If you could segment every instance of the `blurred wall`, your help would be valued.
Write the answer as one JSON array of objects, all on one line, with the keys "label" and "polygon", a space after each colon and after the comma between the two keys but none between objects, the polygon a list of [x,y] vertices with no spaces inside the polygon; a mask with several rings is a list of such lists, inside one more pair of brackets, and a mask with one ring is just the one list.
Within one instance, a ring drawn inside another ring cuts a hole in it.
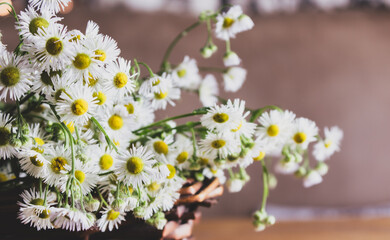
[{"label": "blurred wall", "polygon": [[[271,104],[275,104],[293,111],[316,121],[321,128],[337,124],[344,129],[345,136],[341,152],[336,154],[329,162],[330,170],[323,183],[310,189],[303,189],[302,182],[291,177],[278,176],[278,188],[270,192],[270,202],[284,205],[356,206],[380,204],[390,201],[390,188],[387,184],[390,166],[388,150],[388,140],[390,129],[387,125],[390,114],[390,96],[389,92],[390,86],[390,12],[354,10],[331,13],[303,12],[292,15],[278,15],[263,17],[254,17],[255,29],[239,35],[232,43],[232,48],[242,57],[244,67],[248,69],[248,79],[242,90],[234,94],[222,93],[225,98],[240,97],[246,99],[248,107],[255,108]],[[148,62],[155,70],[159,66],[164,50],[176,34],[194,21],[194,17],[163,14],[159,13],[147,14],[133,13],[123,9],[114,9],[110,11],[92,10],[79,4],[62,22],[70,28],[84,29],[88,20],[92,19],[100,25],[101,31],[117,40],[123,57]],[[204,212],[208,215],[221,214],[248,214],[257,208],[261,198],[260,165],[250,166],[251,182],[238,194],[225,194],[218,205]],[[198,49],[206,42],[205,31],[195,31],[178,45],[172,57],[173,62],[180,62],[186,53],[199,59]],[[200,106],[196,96],[185,94],[175,109],[159,113],[159,117],[188,112]],[[18,42],[12,18],[0,18],[0,28],[3,34],[3,41],[12,49]],[[208,60],[199,60],[199,66],[222,66],[218,57]]]}]

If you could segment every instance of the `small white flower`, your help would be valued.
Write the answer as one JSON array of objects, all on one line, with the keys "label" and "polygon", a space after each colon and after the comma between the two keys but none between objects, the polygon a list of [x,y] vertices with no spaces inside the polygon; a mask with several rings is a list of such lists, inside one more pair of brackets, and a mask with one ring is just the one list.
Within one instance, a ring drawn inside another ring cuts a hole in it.
[{"label": "small white flower", "polygon": [[29,0],[29,4],[33,7],[40,10],[40,11],[44,10],[53,11],[51,12],[57,13],[61,10],[64,10],[68,5],[71,1],[72,0]]},{"label": "small white flower", "polygon": [[153,91],[149,93],[145,97],[150,100],[152,108],[156,110],[161,109],[165,109],[169,103],[172,106],[176,106],[173,100],[177,100],[180,99],[181,92],[179,88],[174,85],[170,76],[165,77],[167,78],[160,78],[160,80],[159,84],[154,86],[150,89]]},{"label": "small white flower", "polygon": [[32,69],[25,57],[15,55],[6,51],[0,56],[0,100],[7,100],[7,98],[14,100],[19,100],[23,95],[27,93],[30,87],[31,83],[31,73]]},{"label": "small white flower", "polygon": [[233,139],[230,135],[224,134],[217,134],[210,132],[209,132],[206,137],[205,139],[201,140],[200,145],[200,150],[215,157],[219,156],[221,158],[226,158],[229,154],[233,154],[241,152],[240,151],[240,142],[234,138]]},{"label": "small white flower", "polygon": [[106,72],[104,76],[105,82],[104,80],[103,86],[108,90],[112,91],[113,95],[117,98],[121,98],[129,95],[134,92],[135,86],[133,79],[134,75],[130,75],[131,62],[119,57],[114,61],[108,64],[106,68]]},{"label": "small white flower", "polygon": [[0,111],[0,158],[5,159],[10,158],[17,155],[17,151],[14,146],[11,145],[11,136],[12,124],[11,124],[13,120],[11,116],[9,114],[1,113]]},{"label": "small white flower", "polygon": [[246,79],[247,71],[244,69],[240,67],[230,67],[227,71],[227,72],[223,74],[224,86],[225,91],[230,92],[235,92],[239,90],[242,86],[244,82]]},{"label": "small white flower", "polygon": [[235,52],[231,51],[230,51],[226,53],[225,54],[223,58],[224,65],[227,67],[235,66],[240,64],[241,60]]},{"label": "small white flower", "polygon": [[117,46],[117,42],[115,40],[108,36],[100,36],[100,35],[94,38],[87,38],[87,42],[90,47],[94,52],[96,56],[95,58],[105,64],[112,62],[116,60],[120,53],[120,51]]},{"label": "small white flower", "polygon": [[203,106],[207,107],[215,105],[218,101],[218,100],[217,96],[219,91],[218,86],[218,84],[213,74],[207,74],[201,83],[199,89],[199,96],[201,103],[202,101]]},{"label": "small white flower", "polygon": [[295,121],[292,133],[292,141],[295,146],[299,146],[302,149],[307,149],[309,143],[316,141],[316,137],[318,133],[318,129],[315,123],[315,122],[312,121],[306,118],[299,118],[295,120]]},{"label": "small white flower", "polygon": [[314,145],[313,154],[315,158],[319,161],[323,161],[331,157],[334,153],[339,151],[340,149],[340,144],[343,137],[343,132],[339,127],[335,126],[331,128],[325,128],[324,132],[325,134],[325,138]]},{"label": "small white flower", "polygon": [[215,130],[219,133],[231,133],[231,129],[232,130],[236,129],[240,124],[242,119],[242,114],[236,110],[229,99],[228,104],[224,105],[216,105],[210,108],[207,113],[201,117],[202,126],[204,126],[210,130]]},{"label": "small white flower", "polygon": [[105,208],[103,212],[102,210],[102,215],[100,219],[97,220],[97,225],[102,232],[106,231],[107,229],[110,231],[111,231],[115,228],[117,229],[120,223],[125,220],[125,217],[126,213],[114,210],[109,208]]},{"label": "small white flower", "polygon": [[54,224],[54,226],[70,231],[82,231],[87,230],[93,226],[94,222],[95,219],[90,215],[86,213],[82,212],[78,209],[74,208],[57,208],[55,211],[55,217],[52,217]]},{"label": "small white flower", "polygon": [[242,10],[240,6],[237,5],[232,7],[226,12],[218,15],[216,19],[217,21],[215,28],[216,37],[223,40],[229,40],[230,38],[234,38],[236,33],[239,32],[237,28],[238,28],[238,24],[237,24],[239,17],[243,14]]},{"label": "small white flower", "polygon": [[275,171],[278,173],[288,175],[288,174],[292,174],[300,168],[299,164],[294,161],[289,161],[287,162],[283,161],[279,161],[275,167]]},{"label": "small white flower", "polygon": [[137,148],[133,146],[129,151],[122,151],[118,158],[117,163],[115,167],[115,173],[119,181],[123,181],[127,185],[132,186],[136,188],[140,186],[141,188],[143,184],[150,182],[150,181],[156,173],[156,169],[153,168],[153,166],[156,162],[153,158],[152,152],[141,146]]},{"label": "small white flower", "polygon": [[71,159],[70,153],[69,149],[65,150],[64,146],[60,145],[60,146],[49,148],[45,151],[45,157],[50,164],[47,164],[47,168],[46,172],[47,174],[43,177],[45,182],[51,186],[61,187],[63,183],[67,180],[68,176],[67,175],[67,169],[70,169]]},{"label": "small white flower", "polygon": [[316,171],[312,170],[306,175],[303,181],[303,184],[305,188],[308,188],[321,183],[323,180],[320,174]]},{"label": "small white flower", "polygon": [[199,70],[195,59],[192,59],[187,56],[185,56],[183,62],[181,62],[174,70],[173,68],[172,75],[174,81],[175,81],[176,85],[182,88],[193,90],[197,89],[200,83],[201,79],[200,75],[199,74]]},{"label": "small white flower", "polygon": [[45,176],[47,170],[47,166],[49,163],[39,151],[39,149],[33,150],[35,149],[26,149],[22,148],[19,155],[21,168],[27,173],[32,176],[36,178],[41,178]]},{"label": "small white flower", "polygon": [[[83,164],[80,160],[76,160],[75,163],[75,178],[77,179],[76,186],[80,188],[82,194],[85,195],[91,192],[96,185],[99,180],[99,176],[97,174],[97,170],[95,166],[91,161],[84,163]],[[66,190],[64,184],[61,189],[63,193]]]}]

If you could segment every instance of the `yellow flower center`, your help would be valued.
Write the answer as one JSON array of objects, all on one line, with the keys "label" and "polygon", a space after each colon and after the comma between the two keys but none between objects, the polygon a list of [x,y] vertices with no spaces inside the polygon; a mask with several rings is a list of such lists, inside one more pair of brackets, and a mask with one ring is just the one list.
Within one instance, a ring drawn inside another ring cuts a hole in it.
[{"label": "yellow flower center", "polygon": [[37,198],[32,200],[31,199],[30,204],[41,206],[43,206],[44,202],[44,200],[40,198]]},{"label": "yellow flower center", "polygon": [[11,133],[9,129],[5,127],[0,127],[0,146],[4,146],[8,145],[11,137]]},{"label": "yellow flower center", "polygon": [[40,146],[41,146],[45,144],[44,140],[38,137],[34,138],[35,142]]},{"label": "yellow flower center", "polygon": [[155,99],[161,100],[166,98],[168,94],[168,92],[164,92],[160,91],[159,93],[154,93]]},{"label": "yellow flower center", "polygon": [[324,146],[326,147],[324,148],[328,148],[332,145],[332,141],[328,140],[330,141],[325,142]]},{"label": "yellow flower center", "polygon": [[111,220],[110,221],[117,219],[120,214],[120,212],[118,211],[112,210],[112,209],[108,211],[107,216],[107,220]]},{"label": "yellow flower center", "polygon": [[279,127],[276,125],[273,124],[269,126],[267,130],[267,134],[272,137],[274,137],[278,135],[279,133]]},{"label": "yellow flower center", "polygon": [[81,183],[83,183],[85,179],[86,175],[85,177],[85,173],[79,170],[76,170],[75,173],[75,178]]},{"label": "yellow flower center", "polygon": [[63,44],[61,40],[60,42],[60,39],[55,37],[51,37],[53,38],[48,39],[45,46],[46,50],[50,55],[55,56],[59,55],[62,52],[63,48]]},{"label": "yellow flower center", "polygon": [[43,210],[39,215],[39,218],[44,219],[46,219],[50,217],[50,210],[48,209]]},{"label": "yellow flower center", "polygon": [[86,113],[88,109],[88,102],[83,99],[78,99],[74,101],[71,106],[72,113],[78,116],[82,115]]},{"label": "yellow flower center", "polygon": [[189,153],[185,151],[182,152],[178,155],[176,159],[179,164],[181,164],[185,162],[188,158],[189,157]]},{"label": "yellow flower center", "polygon": [[89,80],[88,86],[91,87],[95,86],[98,82],[99,80],[98,78],[94,78],[91,73],[89,73],[88,82]]},{"label": "yellow flower center", "polygon": [[133,114],[134,112],[134,106],[130,103],[124,106],[126,107],[129,114]]},{"label": "yellow flower center", "polygon": [[225,17],[223,23],[223,28],[228,28],[232,26],[235,21],[234,19],[227,17]]},{"label": "yellow flower center", "polygon": [[158,154],[162,154],[167,155],[168,153],[168,146],[164,141],[158,140],[160,141],[155,141],[153,144],[154,149]]},{"label": "yellow flower center", "polygon": [[0,173],[0,182],[4,182],[8,180],[8,179],[6,175],[7,174],[1,173]]},{"label": "yellow flower center", "polygon": [[64,123],[71,133],[73,133],[75,131],[74,124],[72,121],[68,123],[69,122],[64,121],[63,123]]},{"label": "yellow flower center", "polygon": [[120,142],[117,140],[113,140],[114,145],[118,147],[119,145],[120,147]]},{"label": "yellow flower center", "polygon": [[226,143],[227,142],[221,139],[218,140],[216,140],[211,143],[211,146],[216,149],[218,149],[224,147]]},{"label": "yellow flower center", "polygon": [[41,167],[43,166],[43,162],[38,159],[37,156],[34,156],[30,157],[30,160],[33,165],[37,167]]},{"label": "yellow flower center", "polygon": [[186,74],[186,69],[181,69],[177,71],[177,74],[179,78],[181,78],[185,76]]},{"label": "yellow flower center", "polygon": [[131,194],[132,194],[134,190],[133,187],[129,186],[128,189],[128,190],[131,196]]},{"label": "yellow flower center", "polygon": [[106,58],[106,54],[104,50],[99,49],[95,51],[94,50],[95,55],[99,55],[95,57],[94,58],[103,62],[104,62]]},{"label": "yellow flower center", "polygon": [[33,150],[41,154],[45,153],[44,152],[44,149],[43,148],[33,147],[32,146],[32,150]]},{"label": "yellow flower center", "polygon": [[203,166],[208,164],[209,163],[209,159],[201,157],[200,159],[199,157],[199,163]]},{"label": "yellow flower center", "polygon": [[134,174],[138,174],[142,172],[144,164],[142,159],[138,157],[133,156],[127,160],[127,162],[126,166],[129,173]]},{"label": "yellow flower center", "polygon": [[213,119],[215,122],[219,123],[223,123],[229,120],[229,115],[225,113],[216,113],[218,114],[214,114]]},{"label": "yellow flower center", "polygon": [[99,105],[103,105],[106,102],[107,98],[107,97],[103,92],[99,91],[100,92],[95,92],[93,93],[93,97],[97,100],[97,104]]},{"label": "yellow flower center", "polygon": [[149,187],[147,187],[149,191],[155,192],[155,191],[159,190],[161,185],[154,181],[153,183],[152,181],[152,183],[147,186]]},{"label": "yellow flower center", "polygon": [[114,86],[118,88],[124,88],[122,87],[126,86],[127,82],[128,82],[128,78],[126,74],[122,72],[120,72],[116,74],[113,80]]},{"label": "yellow flower center", "polygon": [[111,129],[116,130],[117,130],[121,129],[123,125],[123,121],[122,117],[121,117],[118,115],[113,115],[109,118],[108,123]]},{"label": "yellow flower center", "polygon": [[49,26],[49,22],[45,19],[41,17],[37,17],[37,18],[32,19],[30,23],[29,24],[29,29],[30,33],[35,34],[33,35],[37,34],[39,28],[44,29],[42,28],[47,28]]},{"label": "yellow flower center", "polygon": [[10,87],[16,85],[20,80],[20,73],[18,68],[14,67],[10,66],[12,67],[8,67],[4,68],[3,69],[0,74],[0,79],[3,85],[7,87]]},{"label": "yellow flower center", "polygon": [[156,78],[158,79],[156,79],[152,82],[152,86],[156,86],[160,84],[160,79]]},{"label": "yellow flower center", "polygon": [[89,67],[91,63],[92,59],[91,61],[91,57],[84,53],[78,53],[74,59],[73,61],[73,65],[78,69],[83,70]]},{"label": "yellow flower center", "polygon": [[293,138],[296,143],[299,144],[303,143],[306,139],[306,134],[302,132],[299,132],[295,134]]},{"label": "yellow flower center", "polygon": [[167,168],[169,169],[170,173],[167,177],[167,179],[171,179],[175,176],[176,172],[176,170],[174,166],[169,164],[167,164]]},{"label": "yellow flower center", "polygon": [[106,170],[107,170],[111,168],[113,164],[113,160],[112,156],[108,154],[104,154],[104,155],[100,157],[99,164],[101,168],[101,169]]},{"label": "yellow flower center", "polygon": [[261,151],[258,156],[253,158],[254,161],[262,161],[260,160],[264,159],[265,155],[265,152]]},{"label": "yellow flower center", "polygon": [[67,160],[65,158],[61,157],[56,157],[51,160],[51,168],[53,172],[58,174],[59,173],[63,170],[65,170],[65,165],[67,164]]}]

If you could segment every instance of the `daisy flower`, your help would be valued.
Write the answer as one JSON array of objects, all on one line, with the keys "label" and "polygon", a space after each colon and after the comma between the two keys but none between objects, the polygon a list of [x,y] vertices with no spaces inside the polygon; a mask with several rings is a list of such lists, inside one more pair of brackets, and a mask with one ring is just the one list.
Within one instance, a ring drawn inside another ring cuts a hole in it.
[{"label": "daisy flower", "polygon": [[172,148],[172,147],[168,146],[171,145],[174,141],[173,137],[172,135],[168,135],[168,136],[162,139],[160,138],[151,139],[147,142],[146,146],[151,150],[159,162],[167,163],[166,157]]},{"label": "daisy flower", "polygon": [[152,77],[144,81],[140,87],[139,92],[140,94],[144,96],[152,94],[155,92],[164,92],[172,83],[172,81],[170,77],[171,76],[164,72],[161,76],[155,75]]},{"label": "daisy flower", "polygon": [[[77,181],[76,185],[80,188],[83,195],[85,195],[91,192],[96,185],[99,180],[99,176],[97,174],[97,170],[91,161],[84,163],[83,164],[80,160],[76,160],[75,163],[75,177]],[[66,190],[64,185],[63,184],[62,193]]]},{"label": "daisy flower", "polygon": [[70,231],[82,231],[87,230],[93,226],[95,220],[93,216],[87,213],[83,212],[76,208],[59,208],[55,210],[55,217],[52,217],[54,225],[57,228],[61,228]]},{"label": "daisy flower", "polygon": [[0,156],[3,160],[4,159],[10,158],[17,155],[17,151],[14,146],[11,145],[11,139],[12,133],[11,135],[12,130],[12,126],[11,122],[13,121],[12,117],[8,114],[2,113],[0,111]]},{"label": "daisy flower", "polygon": [[183,62],[180,63],[176,68],[172,70],[172,75],[174,82],[175,80],[176,85],[182,88],[193,90],[197,89],[201,81],[201,78],[199,74],[199,70],[195,59],[192,59],[187,56],[185,56]]},{"label": "daisy flower", "polygon": [[235,28],[237,28],[237,22],[239,17],[243,14],[242,10],[240,6],[236,5],[236,6],[231,7],[227,12],[220,14],[216,17],[216,21],[215,29],[216,37],[225,41],[231,39],[229,38],[234,38],[237,31]]},{"label": "daisy flower", "polygon": [[30,175],[36,178],[43,178],[46,174],[47,168],[49,163],[39,151],[38,149],[34,150],[35,149],[26,149],[22,148],[19,155],[20,159],[19,161],[22,169],[23,170]]},{"label": "daisy flower", "polygon": [[218,100],[217,96],[219,91],[218,88],[218,84],[213,74],[207,74],[201,83],[199,89],[199,97],[204,107],[207,107],[215,105],[218,101]]},{"label": "daisy flower", "polygon": [[330,129],[326,127],[324,130],[325,138],[314,145],[313,154],[315,158],[319,161],[323,161],[331,157],[334,153],[339,151],[340,149],[340,144],[343,137],[343,132],[339,127],[335,126],[331,128]]},{"label": "daisy flower", "polygon": [[231,132],[232,129],[236,129],[239,125],[241,121],[242,116],[239,112],[235,110],[231,104],[229,105],[216,105],[210,108],[206,114],[201,117],[201,125],[211,130],[215,129],[218,133],[222,133]]},{"label": "daisy flower", "polygon": [[48,148],[45,152],[45,158],[51,163],[47,165],[46,176],[44,176],[44,181],[51,186],[61,187],[63,183],[67,180],[66,169],[70,169],[71,159],[70,153],[69,149],[65,150],[64,146],[55,146],[57,147]]},{"label": "daisy flower", "polygon": [[134,75],[130,76],[131,62],[119,57],[114,61],[108,64],[106,70],[105,77],[105,81],[103,84],[106,89],[112,91],[114,96],[120,98],[129,95],[134,92],[135,88],[134,80],[132,79]]},{"label": "daisy flower", "polygon": [[144,99],[141,99],[137,101],[135,101],[133,97],[126,97],[118,104],[121,104],[125,106],[129,115],[131,116],[133,120],[133,124],[128,127],[132,130],[134,130],[140,128],[140,127],[148,125],[154,122],[154,118],[155,118],[154,112],[149,106],[150,103]]},{"label": "daisy flower", "polygon": [[36,65],[40,68],[46,70],[49,74],[51,70],[55,71],[59,70],[63,70],[68,65],[72,63],[73,45],[70,41],[69,43],[69,37],[67,34],[67,29],[65,26],[58,24],[52,24],[46,29],[39,29],[36,35],[32,38],[33,41],[24,45],[24,51],[30,52]]},{"label": "daisy flower", "polygon": [[40,9],[40,14],[36,12],[33,8],[29,6],[25,11],[21,11],[19,15],[19,21],[15,26],[18,31],[19,29],[19,34],[25,39],[28,44],[33,41],[31,37],[38,34],[39,29],[43,30],[53,25],[62,19],[62,18],[55,16],[52,12],[45,9]]},{"label": "daisy flower", "polygon": [[29,0],[29,4],[36,9],[39,9],[40,11],[45,10],[51,11],[52,12],[57,13],[61,10],[64,10],[68,5],[71,1],[72,0]]},{"label": "daisy flower", "polygon": [[115,164],[117,158],[116,154],[112,149],[104,147],[99,147],[95,149],[94,161],[97,162],[101,172],[103,172],[111,170],[112,168]]},{"label": "daisy flower", "polygon": [[132,121],[131,116],[130,116],[126,107],[122,105],[115,105],[117,106],[101,109],[99,116],[103,116],[100,121],[103,126],[106,130],[108,135],[113,137],[122,135],[123,136],[131,133],[131,129],[128,127],[132,125]]},{"label": "daisy flower", "polygon": [[230,92],[235,92],[239,90],[242,86],[244,82],[246,79],[247,72],[244,68],[238,67],[231,67],[223,74],[224,86],[225,91]]},{"label": "daisy flower", "polygon": [[[64,93],[71,92],[75,87],[74,79],[72,78],[71,74],[67,73],[65,73],[60,76],[58,75],[53,76],[51,79],[53,86],[53,91],[51,91],[50,95],[46,95],[47,100],[51,103],[56,105],[58,101],[63,100],[62,95]],[[53,120],[56,120],[56,118],[53,114]]]},{"label": "daisy flower", "polygon": [[44,70],[34,78],[32,83],[32,87],[31,91],[38,93],[44,94],[46,96],[51,95],[53,91],[53,83],[52,78],[58,75],[59,76],[63,75],[61,71],[52,71],[52,70],[48,72]]},{"label": "daisy flower", "polygon": [[174,100],[176,100],[180,99],[181,92],[179,88],[176,87],[171,84],[167,84],[166,90],[156,91],[146,96],[149,100],[150,98],[152,108],[156,110],[161,109],[165,109],[168,103],[172,106],[175,106]]},{"label": "daisy flower", "polygon": [[318,129],[315,123],[315,122],[312,121],[306,118],[299,118],[295,120],[292,133],[292,139],[293,145],[294,145],[301,148],[302,149],[307,149],[309,143],[316,141],[316,137],[318,134]]},{"label": "daisy flower", "polygon": [[169,162],[171,165],[175,166],[179,169],[187,169],[189,166],[189,159],[192,157],[193,153],[193,145],[192,140],[189,139],[189,138],[182,135],[177,135],[175,142],[172,146],[172,151],[170,151],[168,156]]},{"label": "daisy flower", "polygon": [[60,96],[61,100],[59,100],[56,106],[56,110],[61,117],[61,121],[72,122],[76,125],[83,125],[87,123],[90,118],[95,112],[96,105],[96,101],[91,93],[91,89],[85,87],[79,86],[81,87],[75,87],[65,92],[62,92]]},{"label": "daisy flower", "polygon": [[209,132],[206,137],[205,139],[201,140],[200,145],[200,150],[205,152],[206,154],[210,154],[215,157],[219,156],[220,158],[224,158],[228,157],[229,154],[233,154],[241,152],[240,151],[240,142],[233,138],[229,135],[223,134],[217,134],[210,132]]},{"label": "daisy flower", "polygon": [[113,210],[115,209],[106,208],[101,212],[102,214],[101,218],[97,220],[97,225],[102,232],[106,231],[107,229],[110,231],[111,231],[115,228],[117,229],[120,223],[125,220],[125,215],[127,215],[123,212]]},{"label": "daisy flower", "polygon": [[96,56],[95,59],[99,60],[101,63],[106,64],[115,61],[118,57],[120,53],[120,49],[118,48],[117,43],[115,40],[108,36],[103,36],[99,35],[94,38],[88,38],[88,33],[87,36],[87,40],[88,44],[90,47],[94,52]]},{"label": "daisy flower", "polygon": [[153,165],[157,162],[153,158],[153,154],[146,148],[142,146],[137,147],[133,146],[129,151],[122,151],[118,158],[117,163],[115,167],[115,173],[119,181],[123,181],[126,185],[130,185],[135,188],[140,187],[144,184],[151,181],[150,180],[156,173],[156,169],[153,169]]},{"label": "daisy flower", "polygon": [[20,56],[16,56],[15,54],[5,51],[0,58],[0,89],[1,93],[0,96],[0,100],[4,100],[6,101],[8,97],[12,100],[18,100],[30,89],[31,81],[31,73],[32,69],[29,64],[24,57]]}]

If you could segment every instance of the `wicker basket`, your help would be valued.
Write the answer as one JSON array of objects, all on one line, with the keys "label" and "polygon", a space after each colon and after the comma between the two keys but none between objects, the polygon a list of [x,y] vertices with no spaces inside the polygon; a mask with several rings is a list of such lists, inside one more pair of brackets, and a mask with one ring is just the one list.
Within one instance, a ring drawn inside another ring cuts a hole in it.
[{"label": "wicker basket", "polygon": [[181,196],[175,204],[174,208],[165,214],[168,222],[163,230],[158,230],[139,219],[134,218],[132,214],[128,214],[126,219],[116,231],[100,233],[96,228],[81,232],[70,232],[59,229],[40,231],[25,225],[21,224],[17,217],[17,213],[19,208],[16,204],[18,197],[20,190],[15,190],[1,193],[0,202],[0,233],[1,239],[15,239],[43,240],[48,239],[52,240],[71,239],[97,240],[108,239],[137,239],[141,240],[162,239],[166,240],[181,239],[192,239],[193,224],[200,220],[201,213],[198,209],[200,206],[209,207],[217,202],[216,197],[223,195],[223,186],[221,186],[217,178],[200,182],[189,179],[180,191]]}]

